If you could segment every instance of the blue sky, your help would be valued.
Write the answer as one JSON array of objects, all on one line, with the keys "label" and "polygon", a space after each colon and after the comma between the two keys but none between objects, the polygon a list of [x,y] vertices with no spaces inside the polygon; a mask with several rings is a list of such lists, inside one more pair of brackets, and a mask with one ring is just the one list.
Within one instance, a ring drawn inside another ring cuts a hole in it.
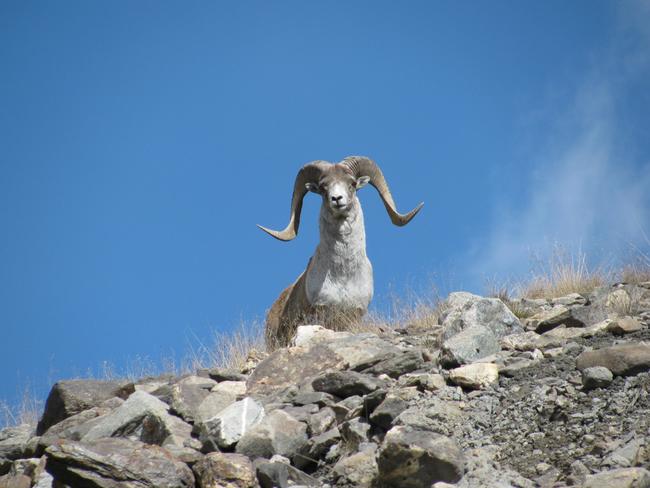
[{"label": "blue sky", "polygon": [[307,195],[299,238],[289,243],[277,242],[257,229],[255,223],[279,229],[286,224],[293,180],[300,165],[315,159],[337,161],[350,154],[368,155],[380,163],[402,212],[424,200],[425,207],[407,228],[392,227],[373,188],[362,189],[370,258],[375,270],[375,308],[385,309],[392,293],[434,284],[442,290],[465,289],[482,293],[487,279],[505,280],[528,272],[532,253],[547,253],[552,243],[585,249],[597,260],[624,260],[633,245],[649,246],[644,233],[650,233],[650,3],[602,1],[390,2],[4,2],[0,3],[0,305],[0,398],[16,401],[25,383],[42,396],[55,379],[96,372],[105,360],[121,369],[135,358],[183,357],[193,342],[207,340],[213,330],[226,331],[240,322],[261,317],[280,291],[300,274],[317,242],[318,198]]}]

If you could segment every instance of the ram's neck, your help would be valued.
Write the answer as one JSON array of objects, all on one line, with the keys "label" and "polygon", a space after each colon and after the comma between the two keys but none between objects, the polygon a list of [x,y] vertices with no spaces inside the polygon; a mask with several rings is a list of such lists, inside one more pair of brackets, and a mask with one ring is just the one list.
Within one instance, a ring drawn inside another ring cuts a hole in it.
[{"label": "ram's neck", "polygon": [[325,208],[321,210],[320,225],[320,242],[309,264],[305,278],[307,298],[312,306],[334,307],[338,311],[345,310],[366,311],[373,294],[373,286],[372,267],[366,255],[363,214],[358,202],[345,219],[334,219]]},{"label": "ram's neck", "polygon": [[357,201],[356,204],[346,217],[341,219],[333,217],[325,208],[321,209],[320,221],[319,225],[320,229],[320,242],[317,249],[316,254],[323,254],[331,258],[338,260],[346,261],[365,258],[366,252],[365,232],[363,214],[360,204]]}]

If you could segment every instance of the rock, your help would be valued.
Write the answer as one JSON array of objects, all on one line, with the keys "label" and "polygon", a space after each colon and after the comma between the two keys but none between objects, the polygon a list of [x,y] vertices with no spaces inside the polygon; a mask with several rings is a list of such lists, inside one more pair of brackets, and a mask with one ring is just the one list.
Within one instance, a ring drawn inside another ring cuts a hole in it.
[{"label": "rock", "polygon": [[326,407],[321,409],[316,413],[310,416],[308,420],[309,433],[314,436],[321,434],[331,428],[336,421],[336,415],[333,409],[329,407]]},{"label": "rock", "polygon": [[324,392],[343,398],[355,395],[365,395],[380,388],[384,383],[381,381],[363,374],[352,371],[334,371],[320,374],[311,382],[312,386],[315,391]]},{"label": "rock", "polygon": [[513,377],[517,373],[522,370],[532,367],[538,364],[541,358],[530,359],[528,358],[518,358],[510,359],[505,360],[503,365],[498,365],[498,373],[500,376]]},{"label": "rock", "polygon": [[243,398],[246,394],[246,381],[223,381],[214,386],[211,391],[215,393],[220,393],[236,397],[237,398]]},{"label": "rock", "polygon": [[312,416],[318,412],[318,406],[313,404],[307,404],[309,405],[298,406],[288,405],[290,406],[285,406],[279,409],[288,414],[296,420],[303,422],[307,424],[309,420]]},{"label": "rock", "polygon": [[286,488],[293,486],[319,487],[323,485],[318,480],[295,468],[282,462],[273,462],[262,461],[254,463],[261,488]]},{"label": "rock", "polygon": [[110,413],[98,418],[91,420],[92,426],[83,436],[80,440],[87,442],[109,437],[122,437],[137,440],[151,444],[164,445],[168,443],[179,446],[183,446],[184,441],[191,437],[192,426],[186,423],[179,418],[168,413],[169,406],[154,396],[143,391],[136,391],[119,407]]},{"label": "rock", "polygon": [[443,341],[467,328],[476,326],[488,328],[497,339],[510,334],[523,331],[520,321],[508,308],[502,301],[496,298],[485,298],[464,292],[456,292],[450,294],[447,300],[447,308],[442,325],[443,329]]},{"label": "rock", "polygon": [[103,488],[178,488],[193,487],[195,481],[192,471],[183,463],[174,459],[166,450],[160,447],[126,439],[110,438],[89,442],[63,441],[54,444],[46,450],[48,459],[46,468],[56,482],[75,487],[88,486]]},{"label": "rock", "polygon": [[466,425],[468,421],[463,412],[456,403],[443,400],[434,396],[428,399],[426,403],[422,405],[416,404],[411,406],[399,415],[393,424],[404,426],[418,430],[424,430],[433,432],[448,436],[454,435],[461,426]]},{"label": "rock", "polygon": [[589,390],[597,388],[606,388],[613,381],[613,373],[608,369],[601,366],[585,368],[582,372],[582,384],[584,390]]},{"label": "rock", "polygon": [[253,459],[257,457],[271,458],[274,454],[290,457],[296,453],[307,443],[306,424],[296,420],[290,415],[282,410],[274,410],[264,417],[260,422],[245,433],[237,443],[236,452],[247,456]]},{"label": "rock", "polygon": [[473,362],[500,351],[500,346],[497,338],[489,328],[481,326],[474,326],[463,329],[462,331],[443,342],[439,360],[441,364],[447,367],[452,366],[456,366]]},{"label": "rock", "polygon": [[251,374],[247,382],[247,391],[255,397],[264,397],[297,384],[306,378],[314,376],[327,369],[338,369],[343,367],[343,361],[341,357],[324,345],[316,345],[312,348],[303,347],[282,348],[275,351],[267,358],[260,363]]},{"label": "rock", "polygon": [[542,349],[556,347],[562,345],[562,341],[549,336],[542,336],[533,331],[528,331],[521,333],[508,335],[501,339],[500,344],[503,349],[521,351],[532,351],[536,349]]},{"label": "rock", "polygon": [[301,392],[294,397],[293,402],[294,405],[303,405],[314,404],[320,407],[328,406],[333,404],[337,401],[334,396],[324,392],[319,392],[314,391],[310,392]]},{"label": "rock", "polygon": [[99,405],[106,400],[113,397],[126,398],[135,391],[133,383],[121,381],[104,381],[87,379],[89,380],[70,380],[57,382],[48,395],[43,416],[39,422],[36,431],[37,435],[41,435],[50,427],[66,418],[85,410]]},{"label": "rock", "polygon": [[634,375],[650,369],[650,345],[646,344],[622,344],[603,348],[591,351],[586,351],[580,354],[576,360],[576,365],[579,370],[583,370],[595,366],[602,366],[607,368],[615,375],[621,376]]},{"label": "rock", "polygon": [[549,310],[543,311],[531,317],[527,321],[527,328],[531,329],[540,334],[548,331],[562,324],[568,327],[585,327],[585,323],[575,317],[575,309],[562,305],[558,305]]},{"label": "rock", "polygon": [[582,488],[650,488],[650,472],[643,468],[621,468],[592,475],[588,475]]},{"label": "rock", "polygon": [[214,452],[207,455],[193,466],[193,470],[199,488],[255,488],[259,487],[255,470],[250,459],[243,455],[231,453],[218,453]]},{"label": "rock", "polygon": [[566,306],[583,305],[587,305],[587,299],[583,296],[577,293],[571,293],[562,297],[552,298],[550,301],[553,306],[560,305]]},{"label": "rock", "polygon": [[208,369],[200,369],[197,371],[197,375],[202,377],[206,377],[218,382],[227,381],[247,381],[247,376],[234,369],[228,368],[210,368]]},{"label": "rock", "polygon": [[624,468],[642,465],[644,461],[645,451],[644,449],[645,441],[642,437],[636,437],[623,445],[615,449],[603,462],[603,466],[619,468]]},{"label": "rock", "polygon": [[28,456],[27,455],[29,441],[34,433],[32,426],[28,424],[22,424],[15,427],[9,427],[0,431],[0,459],[4,458],[10,460],[14,460]]},{"label": "rock", "polygon": [[362,373],[367,374],[377,375],[385,374],[393,378],[398,378],[404,374],[417,370],[423,367],[424,361],[421,351],[416,350],[412,350],[383,360],[368,368],[363,370]]},{"label": "rock", "polygon": [[296,333],[292,341],[292,346],[305,347],[309,347],[320,342],[326,342],[334,340],[332,339],[346,338],[353,335],[347,332],[339,332],[317,325],[305,325],[297,327]]},{"label": "rock", "polygon": [[47,471],[43,471],[37,475],[33,481],[34,483],[32,488],[53,488],[53,483],[54,479]]},{"label": "rock", "polygon": [[475,389],[482,389],[494,383],[498,380],[498,368],[495,364],[489,363],[475,363],[450,370],[449,376],[451,381],[460,386]]},{"label": "rock", "polygon": [[0,457],[0,475],[3,475],[9,472],[11,468],[13,463],[11,460],[4,458]]},{"label": "rock", "polygon": [[613,319],[606,328],[610,333],[621,335],[639,331],[643,329],[643,325],[636,319],[632,317],[627,316],[621,318]]},{"label": "rock", "polygon": [[577,338],[586,336],[591,335],[591,329],[584,327],[567,327],[562,324],[544,333],[542,337],[559,340],[563,342]]},{"label": "rock", "polygon": [[629,310],[631,303],[631,298],[625,289],[618,289],[608,294],[605,300],[605,307],[606,307],[615,311],[622,310]]},{"label": "rock", "polygon": [[399,382],[400,386],[408,386],[406,387],[414,386],[423,391],[437,391],[446,386],[446,382],[442,374],[435,373],[409,373],[399,378]]},{"label": "rock", "polygon": [[571,316],[576,321],[575,325],[565,324],[570,327],[587,327],[603,321],[609,318],[609,314],[606,308],[598,303],[591,303],[592,301],[590,298],[590,304],[586,306],[574,307],[571,310]]},{"label": "rock", "polygon": [[375,444],[363,450],[341,458],[333,468],[333,473],[336,478],[338,484],[344,483],[355,488],[370,488],[377,477],[378,473],[378,468],[376,460],[376,452],[377,448]]},{"label": "rock", "polygon": [[198,424],[207,420],[215,416],[227,407],[233,404],[237,399],[237,397],[231,393],[218,392],[216,393],[211,393],[205,397],[196,409],[195,416],[196,416],[195,423]]},{"label": "rock", "polygon": [[0,488],[30,488],[32,484],[32,481],[30,477],[22,474],[8,474],[0,477]]},{"label": "rock", "polygon": [[213,417],[200,423],[198,427],[200,440],[204,446],[204,450],[209,451],[218,450],[219,447],[224,448],[230,448],[240,440],[245,433],[260,422],[264,418],[265,414],[264,409],[260,403],[249,397],[230,405]]},{"label": "rock", "polygon": [[341,424],[340,429],[341,434],[345,442],[347,450],[356,451],[359,449],[359,445],[368,442],[370,435],[370,425],[366,422],[356,418],[347,421]]},{"label": "rock", "polygon": [[342,400],[331,407],[334,412],[339,423],[344,421],[361,415],[364,410],[364,400],[361,396],[355,395]]},{"label": "rock", "polygon": [[379,355],[385,358],[391,353],[397,355],[403,353],[398,347],[370,333],[351,335],[347,333],[338,333],[345,335],[329,340],[317,341],[304,346],[300,346],[278,349],[267,358],[261,362],[251,374],[247,382],[247,388],[248,394],[256,398],[264,398],[299,384],[307,379],[327,370],[333,370],[354,369]]},{"label": "rock", "polygon": [[380,449],[377,462],[378,466],[379,478],[385,487],[408,488],[428,488],[434,483],[440,481],[455,483],[462,478],[464,470],[464,458],[458,445],[450,438],[427,431],[410,429],[400,426],[392,428],[386,435],[384,442]]},{"label": "rock", "polygon": [[338,444],[342,439],[339,428],[334,427],[333,429],[311,438],[293,457],[294,463],[298,468],[303,469],[316,465],[319,461],[323,460],[332,447]]},{"label": "rock", "polygon": [[90,408],[67,418],[49,428],[39,439],[39,445],[41,449],[44,449],[59,439],[80,440],[94,424],[89,421],[98,417],[105,416],[114,409],[105,407],[103,403],[102,406]]},{"label": "rock", "polygon": [[385,430],[390,429],[394,420],[409,406],[408,402],[396,395],[392,394],[388,394],[384,400],[373,412],[370,416],[370,422],[375,425]]},{"label": "rock", "polygon": [[177,414],[187,422],[194,422],[196,419],[196,411],[203,400],[207,397],[211,390],[217,383],[213,380],[197,376],[190,376],[180,380],[176,383],[170,385],[170,399],[169,403],[173,412]]},{"label": "rock", "polygon": [[[494,446],[487,446],[479,448],[469,449],[464,452],[465,466],[465,474],[459,483],[447,486],[453,486],[453,488],[510,488],[514,487],[521,488],[547,488],[540,484],[536,484],[520,475],[520,474],[501,464],[495,459],[496,455],[496,450]],[[432,486],[436,488],[443,482],[439,482]],[[551,474],[554,469],[547,471],[547,476]],[[444,484],[439,487],[443,488]]]}]

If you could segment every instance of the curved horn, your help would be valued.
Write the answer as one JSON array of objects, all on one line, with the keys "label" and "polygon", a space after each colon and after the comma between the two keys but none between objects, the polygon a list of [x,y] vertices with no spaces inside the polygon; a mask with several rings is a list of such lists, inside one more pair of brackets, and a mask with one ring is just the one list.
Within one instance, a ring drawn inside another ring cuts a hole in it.
[{"label": "curved horn", "polygon": [[376,188],[393,224],[399,226],[405,226],[417,214],[424,204],[423,202],[406,214],[401,214],[397,212],[395,204],[386,181],[378,165],[372,160],[368,158],[360,156],[351,156],[344,159],[340,164],[348,168],[355,178],[366,176],[370,177],[370,184]]},{"label": "curved horn", "polygon": [[296,177],[291,203],[290,219],[286,228],[281,231],[277,231],[258,225],[258,227],[273,237],[283,241],[289,241],[296,237],[299,227],[303,198],[307,192],[306,183],[317,183],[323,173],[331,165],[323,161],[314,161],[303,166],[299,171]]}]

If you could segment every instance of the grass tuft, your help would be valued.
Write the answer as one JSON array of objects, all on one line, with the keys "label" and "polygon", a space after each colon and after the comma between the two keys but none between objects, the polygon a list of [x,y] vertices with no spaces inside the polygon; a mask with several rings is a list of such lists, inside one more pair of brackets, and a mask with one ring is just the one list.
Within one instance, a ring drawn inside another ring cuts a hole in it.
[{"label": "grass tuft", "polygon": [[234,330],[227,332],[214,331],[211,343],[206,344],[197,339],[197,346],[191,348],[188,363],[188,368],[193,371],[203,368],[212,368],[217,367],[241,370],[245,367],[249,356],[258,356],[266,351],[264,336],[264,325],[261,321],[242,322]]},{"label": "grass tuft", "polygon": [[529,282],[519,285],[518,295],[525,298],[535,299],[540,298],[547,299],[564,296],[572,293],[587,294],[599,287],[606,285],[611,279],[611,273],[606,272],[603,268],[591,268],[588,264],[586,254],[578,252],[574,255],[566,252],[557,246],[547,263],[542,263],[534,273]]},{"label": "grass tuft", "polygon": [[29,387],[25,387],[22,393],[20,402],[16,405],[10,405],[5,401],[0,399],[0,429],[7,427],[15,426],[23,424],[27,424],[35,429],[43,408],[43,402],[37,399]]}]

